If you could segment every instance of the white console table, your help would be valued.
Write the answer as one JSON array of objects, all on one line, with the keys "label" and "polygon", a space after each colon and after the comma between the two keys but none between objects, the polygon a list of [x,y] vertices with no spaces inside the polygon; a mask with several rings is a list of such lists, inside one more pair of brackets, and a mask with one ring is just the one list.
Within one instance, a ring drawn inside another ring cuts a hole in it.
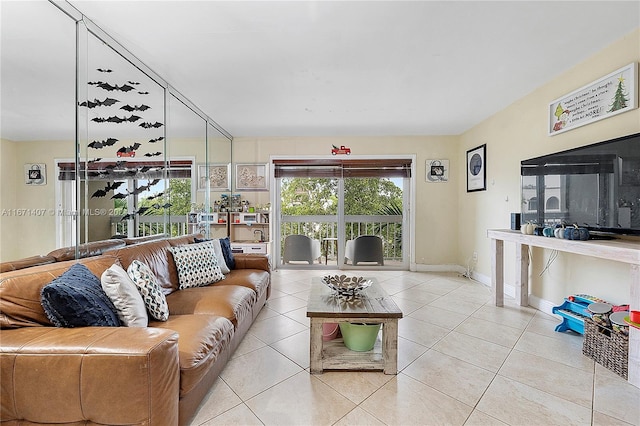
[{"label": "white console table", "polygon": [[[640,310],[640,243],[626,240],[598,240],[576,241],[529,235],[524,235],[518,231],[506,230],[488,230],[487,235],[491,239],[492,295],[496,306],[503,306],[504,298],[504,241],[515,243],[516,256],[515,275],[515,283],[516,303],[522,306],[527,306],[529,287],[528,279],[529,257],[528,246],[552,249],[575,254],[595,257],[629,264],[631,269],[630,296],[630,310]],[[630,327],[629,340],[628,381],[640,389],[640,330]]]}]

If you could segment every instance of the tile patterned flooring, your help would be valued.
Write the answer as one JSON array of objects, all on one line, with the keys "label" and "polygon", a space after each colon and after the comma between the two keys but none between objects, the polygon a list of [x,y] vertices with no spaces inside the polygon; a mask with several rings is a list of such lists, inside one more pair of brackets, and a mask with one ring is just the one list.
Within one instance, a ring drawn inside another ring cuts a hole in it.
[{"label": "tile patterned flooring", "polygon": [[490,301],[490,289],[452,273],[420,273],[404,271],[376,271],[377,279],[404,312],[404,318],[399,321],[399,375],[390,377],[379,372],[329,372],[319,375],[309,374],[309,324],[305,308],[312,277],[329,273],[325,271],[278,270],[272,274],[272,296],[203,402],[191,425],[555,425],[640,425],[640,390],[581,354],[582,338],[579,334],[554,332],[559,320],[532,308],[521,308],[507,298],[504,308],[496,308]]}]

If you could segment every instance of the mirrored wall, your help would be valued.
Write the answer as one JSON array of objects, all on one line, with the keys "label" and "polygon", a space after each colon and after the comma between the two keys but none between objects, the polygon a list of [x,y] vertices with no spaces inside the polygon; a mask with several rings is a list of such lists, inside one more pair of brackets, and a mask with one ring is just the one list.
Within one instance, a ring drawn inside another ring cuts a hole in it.
[{"label": "mirrored wall", "polygon": [[3,57],[2,68],[2,128],[0,154],[2,180],[0,230],[3,234],[0,261],[8,261],[36,255],[45,255],[54,249],[114,238],[133,238],[159,235],[174,236],[200,232],[207,236],[226,236],[227,228],[218,214],[231,194],[231,136],[175,89],[67,3],[55,4],[45,0],[30,2],[11,2],[3,4],[2,23]]}]

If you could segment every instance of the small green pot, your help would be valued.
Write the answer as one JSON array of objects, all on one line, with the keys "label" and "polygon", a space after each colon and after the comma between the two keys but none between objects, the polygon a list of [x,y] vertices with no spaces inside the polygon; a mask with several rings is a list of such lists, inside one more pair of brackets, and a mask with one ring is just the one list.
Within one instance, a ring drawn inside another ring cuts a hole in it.
[{"label": "small green pot", "polygon": [[342,322],[339,323],[342,336],[346,347],[353,351],[363,352],[372,350],[374,346],[382,324],[374,324],[350,323]]}]

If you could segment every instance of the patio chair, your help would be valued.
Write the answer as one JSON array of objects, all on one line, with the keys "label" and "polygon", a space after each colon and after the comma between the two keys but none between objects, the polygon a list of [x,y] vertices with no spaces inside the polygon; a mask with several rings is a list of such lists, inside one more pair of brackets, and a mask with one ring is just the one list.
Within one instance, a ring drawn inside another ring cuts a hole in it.
[{"label": "patio chair", "polygon": [[320,241],[308,237],[304,235],[290,235],[285,238],[283,258],[283,263],[302,262],[306,262],[312,264],[321,257],[321,252]]},{"label": "patio chair", "polygon": [[354,266],[361,262],[370,263],[383,266],[384,264],[384,260],[383,243],[380,237],[373,235],[363,235],[353,239],[353,248],[352,263]]}]

